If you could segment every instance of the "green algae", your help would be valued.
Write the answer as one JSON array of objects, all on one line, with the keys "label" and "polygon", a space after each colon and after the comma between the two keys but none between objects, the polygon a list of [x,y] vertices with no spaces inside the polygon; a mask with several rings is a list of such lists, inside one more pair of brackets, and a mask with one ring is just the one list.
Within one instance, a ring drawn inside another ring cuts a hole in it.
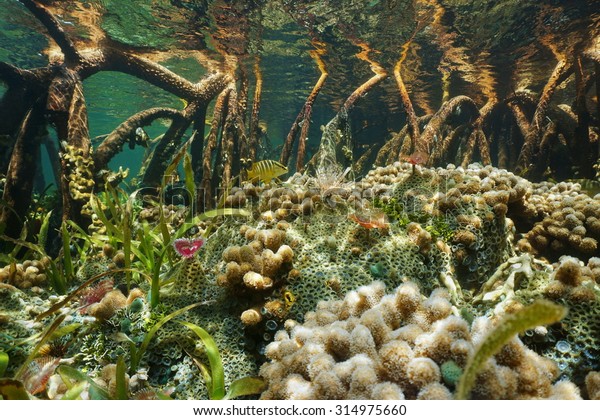
[{"label": "green algae", "polygon": [[373,201],[373,206],[382,210],[391,220],[396,222],[399,227],[406,227],[409,223],[414,222],[422,224],[424,229],[431,234],[434,239],[442,239],[448,242],[455,232],[447,221],[445,216],[433,216],[424,212],[410,212],[406,211],[405,207],[397,198],[393,197],[384,202],[382,199],[376,197]]}]

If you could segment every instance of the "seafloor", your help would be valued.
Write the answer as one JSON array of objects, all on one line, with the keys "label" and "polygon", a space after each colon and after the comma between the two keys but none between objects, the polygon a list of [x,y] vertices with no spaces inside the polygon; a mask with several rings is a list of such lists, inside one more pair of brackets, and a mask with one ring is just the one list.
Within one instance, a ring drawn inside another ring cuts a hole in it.
[{"label": "seafloor", "polygon": [[[176,235],[185,226],[186,206],[142,206],[129,197],[114,219],[103,215],[94,235],[74,234],[76,246],[69,253],[74,274],[68,288],[90,285],[66,296],[59,296],[48,287],[54,270],[47,258],[27,260],[4,267],[1,272],[2,348],[10,357],[5,375],[19,379],[29,394],[52,399],[65,397],[80,383],[79,395],[85,398],[114,397],[120,392],[132,398],[204,398],[229,390],[269,398],[416,398],[420,399],[453,398],[461,373],[489,332],[539,299],[553,302],[569,312],[512,338],[479,368],[470,396],[474,398],[598,398],[600,359],[600,258],[587,256],[595,250],[600,232],[600,204],[574,183],[532,183],[509,172],[489,167],[430,169],[400,163],[372,170],[361,182],[345,180],[341,172],[320,172],[315,178],[297,174],[285,182],[260,187],[247,183],[232,189],[225,201],[230,214],[199,222],[182,237],[206,239],[199,250],[178,255],[162,235]],[[159,256],[160,302],[151,310],[151,272],[141,269]],[[132,250],[131,272],[124,272],[124,246]],[[216,369],[211,350],[222,360],[222,373]],[[166,315],[195,304],[172,320]],[[212,389],[220,375],[226,389]],[[193,325],[201,327],[210,337],[195,334]],[[130,216],[130,233],[120,230]],[[253,380],[234,382],[242,377],[261,377]],[[203,374],[212,378],[208,389]]]}]

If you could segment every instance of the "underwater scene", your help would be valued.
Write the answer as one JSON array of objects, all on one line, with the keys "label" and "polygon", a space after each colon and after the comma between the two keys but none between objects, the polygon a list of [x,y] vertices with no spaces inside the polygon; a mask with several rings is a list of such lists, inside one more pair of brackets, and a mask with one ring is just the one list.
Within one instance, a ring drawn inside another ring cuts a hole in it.
[{"label": "underwater scene", "polygon": [[600,1],[589,0],[0,0],[0,399],[328,399],[583,399],[600,400]]}]

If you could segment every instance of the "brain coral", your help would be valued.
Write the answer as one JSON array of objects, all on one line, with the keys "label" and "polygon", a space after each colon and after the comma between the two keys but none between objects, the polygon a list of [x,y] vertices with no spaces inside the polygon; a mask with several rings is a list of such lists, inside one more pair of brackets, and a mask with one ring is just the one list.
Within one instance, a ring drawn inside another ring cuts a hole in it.
[{"label": "brain coral", "polygon": [[[445,290],[436,288],[427,298],[422,296],[416,284],[409,282],[400,286],[392,293],[386,295],[384,283],[376,282],[347,294],[344,299],[318,303],[317,311],[307,313],[304,324],[288,322],[285,331],[278,332],[273,343],[268,345],[266,355],[272,361],[261,366],[260,373],[268,381],[268,388],[262,395],[262,399],[328,399],[341,398],[364,399],[403,398],[410,399],[451,399],[454,385],[448,366],[452,365],[454,370],[463,368],[474,348],[485,336],[493,322],[484,317],[476,318],[471,326],[463,319],[456,315]],[[487,362],[477,378],[472,397],[488,399],[509,399],[566,397],[565,389],[571,390],[570,397],[578,398],[578,392],[574,385],[563,381],[553,384],[559,372],[555,362],[540,356],[525,346],[518,338],[514,338],[494,357]]]}]

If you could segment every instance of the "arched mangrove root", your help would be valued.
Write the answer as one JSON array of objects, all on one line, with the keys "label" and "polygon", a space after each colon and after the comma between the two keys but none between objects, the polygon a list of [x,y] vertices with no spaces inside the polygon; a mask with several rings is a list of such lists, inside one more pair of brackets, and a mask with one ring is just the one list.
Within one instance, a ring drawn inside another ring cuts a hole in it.
[{"label": "arched mangrove root", "polygon": [[[449,117],[454,113],[459,114],[468,111],[472,116],[479,117],[479,111],[477,106],[471,98],[462,95],[455,97],[444,103],[440,109],[431,119],[416,142],[414,151],[424,153],[428,156],[432,154],[434,148],[439,147],[441,132],[442,128],[446,123]],[[441,150],[439,154],[443,156],[445,151]],[[403,158],[399,155],[399,159]]]},{"label": "arched mangrove root", "polygon": [[93,153],[93,157],[97,170],[105,169],[112,158],[122,150],[123,144],[129,141],[130,137],[135,135],[137,128],[150,125],[157,119],[165,118],[173,121],[183,119],[184,117],[182,112],[178,110],[170,108],[151,108],[134,114],[130,117],[109,134]]},{"label": "arched mangrove root", "polygon": [[208,210],[214,205],[212,192],[213,188],[212,184],[214,175],[212,169],[212,157],[218,143],[219,133],[223,130],[225,119],[226,109],[231,89],[227,88],[217,98],[214,107],[210,130],[207,136],[203,152],[202,167],[202,177],[201,186],[205,196],[205,205]]},{"label": "arched mangrove root", "polygon": [[471,161],[476,147],[478,148],[482,163],[485,165],[491,164],[491,159],[488,141],[483,131],[483,126],[485,122],[489,117],[496,103],[495,99],[486,103],[483,108],[479,111],[479,115],[473,124],[473,128],[468,140],[463,157],[462,165],[465,166]]},{"label": "arched mangrove root", "polygon": [[298,143],[298,147],[296,163],[296,171],[300,172],[304,168],[304,164],[306,151],[306,144],[312,111],[312,107],[320,92],[328,76],[325,64],[321,56],[324,52],[323,44],[313,39],[313,45],[316,49],[310,51],[310,55],[316,63],[320,72],[320,76],[306,100],[301,110],[293,123],[284,143],[280,158],[280,162],[287,166],[289,162],[293,146],[300,128],[300,133]]},{"label": "arched mangrove root", "polygon": [[519,156],[517,164],[517,171],[523,173],[529,166],[533,164],[539,152],[539,145],[542,134],[542,130],[545,125],[544,122],[549,102],[557,86],[569,76],[573,70],[573,66],[564,59],[559,61],[553,71],[551,76],[545,86],[539,100],[529,129],[526,135],[524,144]]}]

